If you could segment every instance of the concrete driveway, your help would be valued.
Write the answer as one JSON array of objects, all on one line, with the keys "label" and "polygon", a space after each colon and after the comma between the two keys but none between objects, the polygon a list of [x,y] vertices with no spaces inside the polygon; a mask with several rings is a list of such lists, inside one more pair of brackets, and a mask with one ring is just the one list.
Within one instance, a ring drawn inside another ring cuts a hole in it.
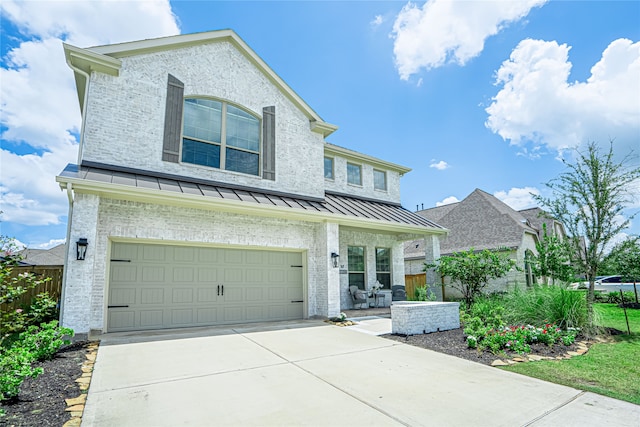
[{"label": "concrete driveway", "polygon": [[348,328],[341,328],[316,321],[302,321],[256,327],[212,328],[105,336],[100,345],[82,422],[82,426],[267,426],[274,425],[351,426],[420,425],[443,426],[640,426],[640,406],[514,374],[494,368],[389,340]]}]

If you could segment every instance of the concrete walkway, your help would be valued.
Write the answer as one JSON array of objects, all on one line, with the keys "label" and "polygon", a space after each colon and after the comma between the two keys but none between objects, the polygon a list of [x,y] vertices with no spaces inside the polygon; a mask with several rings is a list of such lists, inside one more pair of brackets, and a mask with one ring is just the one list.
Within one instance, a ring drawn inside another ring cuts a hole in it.
[{"label": "concrete walkway", "polygon": [[546,382],[378,337],[349,328],[342,328],[315,321],[302,321],[261,327],[209,328],[105,336],[100,346],[83,418],[82,426],[259,426],[282,425],[345,426],[423,425],[442,426],[640,426],[640,406]]}]

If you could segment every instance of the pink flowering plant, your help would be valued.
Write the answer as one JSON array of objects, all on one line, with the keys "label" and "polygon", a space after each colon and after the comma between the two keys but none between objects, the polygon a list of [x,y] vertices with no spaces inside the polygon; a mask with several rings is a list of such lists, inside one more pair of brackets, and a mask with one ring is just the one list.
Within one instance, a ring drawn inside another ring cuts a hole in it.
[{"label": "pink flowering plant", "polygon": [[[551,346],[555,344],[561,343],[565,345],[572,345],[579,330],[571,328],[565,331],[559,328],[554,324],[545,324],[543,327],[537,327],[532,325],[504,326],[490,329],[480,337],[473,336],[472,341],[475,341],[475,345],[470,347],[474,348],[487,349],[494,353],[498,353],[502,351],[509,351],[519,353],[529,353],[531,350],[531,344],[540,343]],[[469,337],[467,337],[467,342],[469,345]]]}]

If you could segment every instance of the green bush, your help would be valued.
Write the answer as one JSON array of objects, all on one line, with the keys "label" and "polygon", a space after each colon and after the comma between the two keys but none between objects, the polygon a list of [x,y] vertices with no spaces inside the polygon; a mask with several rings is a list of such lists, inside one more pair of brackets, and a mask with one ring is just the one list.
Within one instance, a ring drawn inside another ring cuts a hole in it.
[{"label": "green bush", "polygon": [[34,360],[47,360],[52,358],[55,353],[59,350],[61,346],[70,344],[70,340],[64,338],[65,336],[72,337],[74,333],[72,329],[59,327],[57,321],[52,321],[48,323],[44,323],[39,326],[31,326],[24,332],[19,335],[19,339],[16,344],[31,353]]},{"label": "green bush", "polygon": [[0,346],[0,401],[8,400],[17,397],[19,393],[19,389],[24,380],[29,377],[35,378],[43,372],[42,368],[36,368],[32,367],[33,358],[31,353],[26,349],[19,346],[15,346],[8,349],[2,349]]},{"label": "green bush", "polygon": [[415,287],[412,301],[435,301],[437,297],[434,292],[429,289],[427,285],[423,286],[419,286]]}]

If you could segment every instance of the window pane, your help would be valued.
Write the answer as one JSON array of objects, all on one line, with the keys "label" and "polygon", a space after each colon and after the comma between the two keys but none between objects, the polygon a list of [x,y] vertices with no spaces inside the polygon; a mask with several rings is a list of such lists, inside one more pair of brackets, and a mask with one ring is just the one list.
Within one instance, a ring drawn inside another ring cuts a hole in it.
[{"label": "window pane", "polygon": [[364,247],[356,247],[348,246],[348,269],[351,273],[351,271],[364,272],[365,270]]},{"label": "window pane", "polygon": [[196,141],[185,138],[184,137],[183,142],[182,161],[185,162],[207,166],[216,168],[220,168],[220,146],[218,145]]},{"label": "window pane", "polygon": [[349,273],[349,286],[356,286],[360,289],[365,290],[364,277],[364,273]]},{"label": "window pane", "polygon": [[361,167],[358,165],[356,165],[348,163],[347,166],[347,177],[348,183],[358,185],[362,185],[361,174]]},{"label": "window pane", "polygon": [[225,169],[227,170],[245,173],[255,175],[259,174],[259,154],[228,148],[226,150],[226,164]]},{"label": "window pane", "polygon": [[374,170],[374,188],[380,190],[385,190],[387,189],[386,180],[386,173],[382,171]]},{"label": "window pane", "polygon": [[221,139],[222,107],[222,103],[217,101],[202,99],[186,99],[184,106],[184,125],[183,136],[220,143]]},{"label": "window pane", "polygon": [[250,150],[255,152],[259,152],[260,136],[260,125],[259,120],[250,114],[240,109],[227,104],[226,131],[226,144],[229,146]]},{"label": "window pane", "polygon": [[389,273],[377,273],[376,276],[377,281],[383,285],[382,289],[391,289],[391,274]]},{"label": "window pane", "polygon": [[325,157],[324,160],[324,177],[330,179],[334,179],[334,173],[333,160],[334,159]]},{"label": "window pane", "polygon": [[391,252],[389,248],[376,248],[376,272],[391,272],[390,263],[390,254]]}]

